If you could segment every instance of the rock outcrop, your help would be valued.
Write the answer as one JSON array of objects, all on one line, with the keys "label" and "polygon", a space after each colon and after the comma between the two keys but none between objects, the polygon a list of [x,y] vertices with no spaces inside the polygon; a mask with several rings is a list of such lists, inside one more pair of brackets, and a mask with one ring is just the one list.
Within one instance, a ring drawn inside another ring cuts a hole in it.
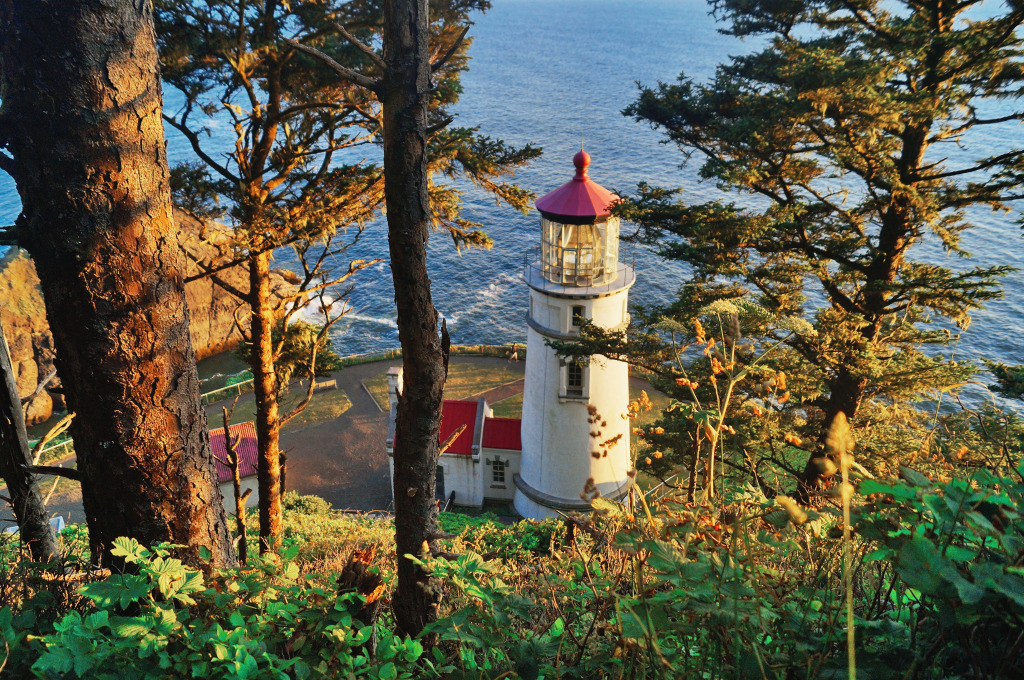
[{"label": "rock outcrop", "polygon": [[[33,393],[39,382],[54,369],[54,349],[34,263],[25,251],[12,248],[0,260],[0,319],[10,347],[11,357],[19,392],[23,398]],[[197,357],[201,359],[240,345],[243,340],[238,326],[248,327],[248,308],[210,278],[204,278],[186,283],[186,298],[190,314],[190,330]],[[226,244],[227,236],[217,231],[225,229],[220,225],[203,225],[179,211],[175,211],[183,244],[196,256],[211,260],[218,250],[217,244]],[[26,406],[26,422],[30,425],[48,420],[54,409],[63,409],[63,399],[59,393],[43,390]],[[272,272],[272,290],[282,305],[294,290],[295,275],[282,269]],[[226,283],[242,290],[248,289],[248,275],[243,269],[235,267],[218,272],[218,276]],[[55,379],[46,387],[59,389],[59,379]]]}]

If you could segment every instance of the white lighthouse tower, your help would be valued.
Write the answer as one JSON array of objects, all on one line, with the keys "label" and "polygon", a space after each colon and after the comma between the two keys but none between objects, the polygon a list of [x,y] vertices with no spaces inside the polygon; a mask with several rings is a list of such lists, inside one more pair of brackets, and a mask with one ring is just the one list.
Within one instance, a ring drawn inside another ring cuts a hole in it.
[{"label": "white lighthouse tower", "polygon": [[619,198],[588,178],[589,155],[581,150],[572,158],[577,172],[570,182],[538,199],[536,206],[541,215],[541,247],[525,268],[524,279],[529,287],[528,338],[521,433],[522,447],[520,473],[515,475],[514,508],[524,517],[539,519],[591,507],[581,496],[590,478],[602,496],[617,499],[626,494],[630,484],[629,421],[625,416],[629,399],[627,364],[600,358],[561,359],[544,341],[576,338],[583,318],[608,329],[624,328],[628,322],[627,297],[636,276],[632,268],[619,262],[619,219],[609,216],[609,207]]}]

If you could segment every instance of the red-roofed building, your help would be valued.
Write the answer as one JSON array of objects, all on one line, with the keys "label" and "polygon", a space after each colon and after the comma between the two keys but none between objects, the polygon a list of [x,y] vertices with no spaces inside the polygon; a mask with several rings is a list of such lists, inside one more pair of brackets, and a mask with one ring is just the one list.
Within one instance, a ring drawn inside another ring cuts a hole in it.
[{"label": "red-roofed building", "polygon": [[[441,455],[438,467],[438,499],[447,500],[454,491],[454,504],[464,506],[481,506],[485,500],[512,500],[514,493],[513,476],[518,473],[521,448],[521,420],[517,419],[493,417],[493,411],[483,398],[475,401],[446,400],[442,407],[442,415],[438,443],[442,444],[461,427],[465,428]],[[393,458],[397,394],[401,389],[401,368],[394,367],[388,371],[389,387],[390,421],[387,449],[392,477],[394,472]]]},{"label": "red-roofed building", "polygon": [[[250,421],[230,426],[230,433],[239,461],[239,471],[241,479],[241,493],[252,490],[246,502],[246,508],[255,507],[258,503],[258,485],[257,481],[258,457],[258,448],[254,423]],[[229,515],[235,514],[235,505],[232,472],[227,461],[227,441],[222,427],[210,431],[211,449],[214,457],[220,489],[224,499],[225,508]]]}]

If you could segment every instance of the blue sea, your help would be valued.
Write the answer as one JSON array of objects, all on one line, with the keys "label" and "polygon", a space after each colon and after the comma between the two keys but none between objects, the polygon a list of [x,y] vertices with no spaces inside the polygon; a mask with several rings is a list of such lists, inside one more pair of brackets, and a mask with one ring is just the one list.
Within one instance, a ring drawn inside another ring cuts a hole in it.
[{"label": "blue sea", "polygon": [[[478,17],[472,30],[471,69],[463,78],[464,95],[456,109],[457,125],[478,126],[483,133],[517,146],[532,143],[544,147],[544,157],[519,173],[516,180],[539,196],[569,180],[573,172],[571,158],[582,142],[592,157],[591,178],[618,193],[630,193],[638,182],[684,188],[684,199],[695,202],[722,196],[715,185],[698,180],[699,162],[681,167],[682,155],[657,132],[620,114],[637,96],[637,82],[650,85],[675,79],[681,71],[698,80],[710,79],[717,64],[756,46],[719,33],[703,2],[691,0],[495,0],[493,10]],[[466,217],[483,224],[494,241],[494,249],[457,252],[446,234],[436,233],[429,246],[434,302],[447,321],[454,343],[466,344],[524,341],[527,290],[520,276],[526,252],[539,242],[539,218],[535,211],[523,216],[470,186],[465,188]],[[333,342],[344,356],[398,346],[390,271],[384,263],[358,274],[348,300],[353,311],[334,328]],[[978,312],[954,350],[958,359],[990,358],[1010,362],[1024,362],[1018,322],[1024,303],[1024,272],[1016,272],[1004,279],[1005,298]],[[947,255],[932,244],[917,249],[918,257],[957,269],[1003,264],[1024,268],[1017,212],[1008,214],[983,210],[969,213],[976,226],[963,240],[972,260]],[[669,301],[689,273],[684,265],[663,262],[649,251],[634,250],[637,282],[631,294],[631,303],[647,305]],[[386,226],[380,219],[370,225],[351,258],[387,257]],[[1020,139],[1020,128],[1007,124],[967,142],[981,154],[988,144],[1004,149]],[[19,210],[18,196],[8,177],[0,175],[0,224],[11,223]],[[167,132],[171,163],[191,160],[191,152],[181,137]],[[172,90],[164,92],[169,110],[180,101]],[[289,267],[290,252],[277,254],[277,266]]]}]

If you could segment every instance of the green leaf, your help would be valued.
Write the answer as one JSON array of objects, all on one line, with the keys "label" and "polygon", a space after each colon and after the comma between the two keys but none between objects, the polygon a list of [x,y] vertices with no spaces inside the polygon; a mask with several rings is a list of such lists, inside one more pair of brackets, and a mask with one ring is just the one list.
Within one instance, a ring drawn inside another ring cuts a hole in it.
[{"label": "green leaf", "polygon": [[114,538],[111,554],[118,557],[123,557],[127,563],[137,563],[152,554],[134,538],[122,537]]},{"label": "green leaf", "polygon": [[597,512],[601,514],[606,514],[612,517],[616,517],[622,515],[624,511],[623,506],[620,504],[603,497],[597,497],[591,501],[591,507]]}]

